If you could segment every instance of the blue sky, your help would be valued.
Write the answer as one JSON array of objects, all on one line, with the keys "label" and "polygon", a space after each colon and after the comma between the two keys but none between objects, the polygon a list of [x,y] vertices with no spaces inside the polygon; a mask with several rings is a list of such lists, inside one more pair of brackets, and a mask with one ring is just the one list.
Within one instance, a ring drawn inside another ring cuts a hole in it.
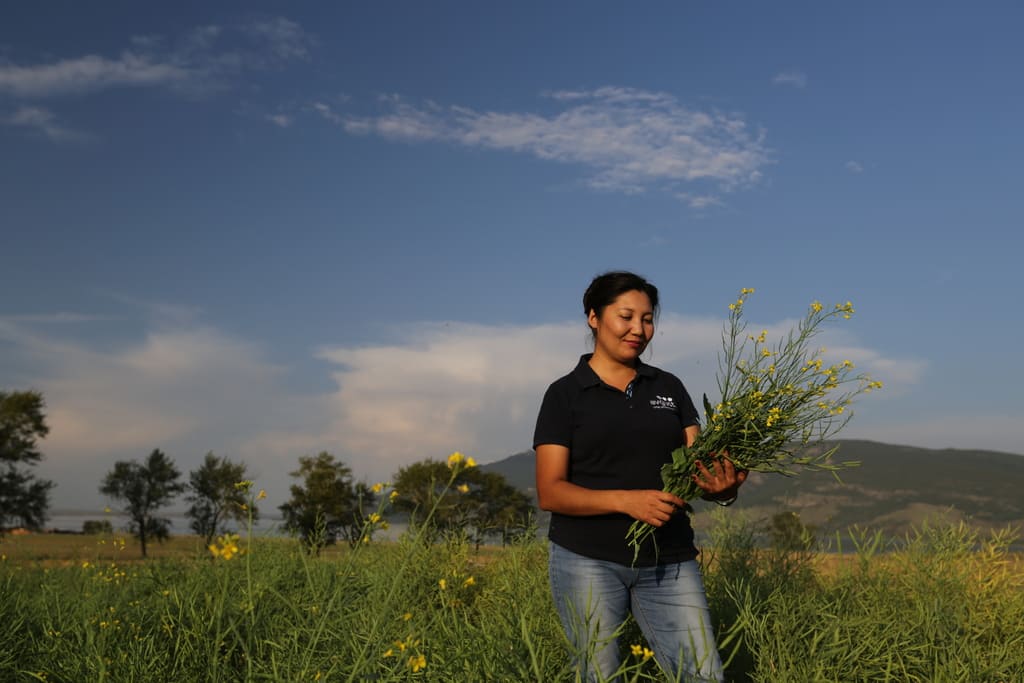
[{"label": "blue sky", "polygon": [[5,11],[0,33],[0,388],[42,390],[51,426],[40,474],[58,482],[53,507],[102,507],[98,482],[117,459],[140,458],[160,447],[187,472],[209,451],[246,461],[274,507],[282,502],[299,456],[328,450],[348,462],[359,479],[385,480],[403,464],[460,450],[485,462],[528,448],[542,390],[588,349],[579,297],[593,275],[613,267],[637,270],[661,287],[664,309],[649,361],[678,373],[695,396],[714,393],[714,371],[726,306],[742,286],[758,289],[747,308],[751,326],[782,333],[812,300],[854,302],[858,313],[823,340],[886,385],[859,403],[845,435],[908,445],[1022,451],[1018,297],[1024,104],[1020,8],[1012,3],[398,3],[194,3],[167,5],[19,3]]}]

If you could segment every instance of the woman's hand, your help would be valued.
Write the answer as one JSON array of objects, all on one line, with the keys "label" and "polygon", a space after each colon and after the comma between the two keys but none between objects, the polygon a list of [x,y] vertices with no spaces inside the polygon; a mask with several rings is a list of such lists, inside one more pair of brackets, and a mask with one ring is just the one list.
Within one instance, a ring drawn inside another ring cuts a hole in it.
[{"label": "woman's hand", "polygon": [[639,521],[648,523],[655,527],[659,527],[666,523],[676,512],[685,506],[685,501],[670,493],[658,490],[626,490],[622,492],[623,496],[621,506],[624,513]]},{"label": "woman's hand", "polygon": [[718,499],[735,497],[739,487],[747,479],[748,470],[736,468],[728,457],[728,453],[723,451],[714,458],[709,469],[702,461],[697,461],[696,466],[698,471],[693,475],[693,480],[705,493],[708,499]]}]

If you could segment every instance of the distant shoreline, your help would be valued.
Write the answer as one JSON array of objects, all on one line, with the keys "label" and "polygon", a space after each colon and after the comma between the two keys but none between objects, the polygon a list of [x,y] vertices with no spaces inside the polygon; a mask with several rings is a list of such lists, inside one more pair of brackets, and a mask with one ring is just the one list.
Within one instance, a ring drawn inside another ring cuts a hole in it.
[{"label": "distant shoreline", "polygon": [[[85,521],[109,521],[116,532],[126,531],[129,522],[128,516],[115,512],[108,513],[76,510],[61,510],[50,514],[40,533],[81,534]],[[284,519],[280,517],[262,517],[253,523],[253,532],[264,535],[288,535],[283,530]],[[159,515],[170,520],[170,535],[194,535],[189,519],[184,512],[175,511]],[[234,523],[228,526],[237,528],[245,524]]]}]

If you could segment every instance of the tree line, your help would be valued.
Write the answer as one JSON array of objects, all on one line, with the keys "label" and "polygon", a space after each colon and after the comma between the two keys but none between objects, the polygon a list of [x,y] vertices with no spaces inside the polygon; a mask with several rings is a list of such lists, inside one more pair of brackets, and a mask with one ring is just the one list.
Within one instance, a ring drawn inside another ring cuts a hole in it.
[{"label": "tree line", "polygon": [[[311,552],[342,540],[354,546],[379,519],[384,495],[395,511],[406,514],[411,524],[427,525],[427,538],[450,533],[462,534],[479,544],[490,536],[499,536],[503,543],[532,529],[535,509],[531,498],[507,482],[502,475],[472,467],[451,468],[449,463],[428,459],[400,468],[389,485],[356,481],[349,466],[326,451],[317,455],[299,457],[299,468],[289,474],[297,480],[290,488],[290,498],[280,506],[285,530],[297,536]],[[184,494],[191,530],[211,544],[217,536],[232,533],[232,526],[258,520],[260,494],[253,495],[246,465],[209,452],[185,482],[176,464],[158,448],[142,460],[117,461],[101,482],[99,492],[117,503],[128,520],[128,531],[138,539],[144,558],[150,543],[167,539],[171,522],[159,512]],[[43,396],[38,391],[0,392],[0,532],[14,524],[37,530],[45,524],[53,482],[38,478],[31,469],[43,459],[37,443],[48,434]]]}]

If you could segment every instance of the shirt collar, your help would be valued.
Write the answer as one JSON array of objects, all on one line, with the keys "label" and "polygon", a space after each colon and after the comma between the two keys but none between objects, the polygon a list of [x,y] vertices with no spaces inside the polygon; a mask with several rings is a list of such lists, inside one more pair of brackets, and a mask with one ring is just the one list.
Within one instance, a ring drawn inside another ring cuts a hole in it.
[{"label": "shirt collar", "polygon": [[[581,356],[577,365],[572,374],[583,389],[593,386],[600,385],[601,380],[588,363],[593,354],[589,353]],[[638,359],[637,372],[637,377],[645,377],[650,378],[655,376],[656,372],[655,368],[644,363]]]}]

